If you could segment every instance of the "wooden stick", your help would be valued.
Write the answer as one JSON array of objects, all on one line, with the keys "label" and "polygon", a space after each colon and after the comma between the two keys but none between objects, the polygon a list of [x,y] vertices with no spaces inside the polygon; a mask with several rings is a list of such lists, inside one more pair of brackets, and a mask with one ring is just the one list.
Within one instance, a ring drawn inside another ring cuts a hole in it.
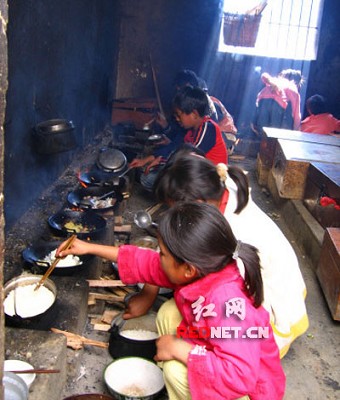
[{"label": "wooden stick", "polygon": [[67,346],[77,350],[81,349],[84,345],[91,345],[96,346],[102,348],[108,348],[108,343],[98,341],[90,339],[88,339],[82,336],[72,333],[65,331],[60,330],[56,328],[51,328],[51,331],[55,333],[63,334],[67,339]]},{"label": "wooden stick", "polygon": [[127,286],[120,280],[109,280],[103,279],[105,280],[100,279],[98,280],[87,280],[88,284],[89,282],[89,287],[114,287]]},{"label": "wooden stick", "polygon": [[151,55],[150,53],[149,55],[150,59],[150,63],[152,72],[153,80],[155,88],[156,95],[159,109],[161,114],[164,116],[165,115],[164,112],[161,102],[158,85],[157,83],[157,79],[155,70],[153,66]]},{"label": "wooden stick", "polygon": [[[37,284],[34,290],[35,291],[42,285],[52,272],[55,268],[58,263],[61,259],[61,257],[57,257],[45,273]],[[76,235],[72,235],[67,241],[63,247],[62,247],[61,251],[63,251],[69,248],[72,244],[76,237]]]},{"label": "wooden stick", "polygon": [[41,374],[56,373],[60,373],[60,370],[58,369],[29,369],[27,370],[17,370],[5,371],[7,372],[11,372],[17,374]]}]

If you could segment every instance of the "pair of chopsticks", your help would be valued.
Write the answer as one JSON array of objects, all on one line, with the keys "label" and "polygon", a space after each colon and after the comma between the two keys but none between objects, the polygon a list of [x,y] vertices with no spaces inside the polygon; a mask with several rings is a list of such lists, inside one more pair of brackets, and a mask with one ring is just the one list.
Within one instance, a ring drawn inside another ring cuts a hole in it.
[{"label": "pair of chopsticks", "polygon": [[58,369],[29,369],[27,370],[14,370],[8,371],[6,372],[11,372],[17,374],[41,374],[56,373],[60,373],[60,370]]},{"label": "pair of chopsticks", "polygon": [[[61,257],[57,257],[45,273],[37,284],[34,290],[35,291],[42,285],[52,272],[55,268],[58,263],[61,259]],[[77,236],[76,235],[72,235],[66,242],[64,246],[62,247],[61,251],[67,250],[72,244],[74,240],[75,240]]]}]

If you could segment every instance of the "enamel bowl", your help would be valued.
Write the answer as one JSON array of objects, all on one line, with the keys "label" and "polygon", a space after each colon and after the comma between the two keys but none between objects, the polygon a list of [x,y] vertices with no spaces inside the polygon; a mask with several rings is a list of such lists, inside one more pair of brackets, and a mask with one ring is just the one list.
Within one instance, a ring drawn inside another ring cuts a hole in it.
[{"label": "enamel bowl", "polygon": [[107,366],[104,372],[104,380],[111,394],[118,400],[137,400],[141,399],[146,400],[152,400],[157,398],[157,397],[164,388],[164,383],[162,371],[154,362],[140,357],[126,357],[122,358],[118,358]]},{"label": "enamel bowl", "polygon": [[[5,360],[4,363],[4,371],[18,371],[34,369],[32,365],[27,362],[19,360]],[[29,388],[35,379],[36,375],[35,373],[26,373],[24,374],[16,374],[19,376],[23,379],[27,386]]]}]

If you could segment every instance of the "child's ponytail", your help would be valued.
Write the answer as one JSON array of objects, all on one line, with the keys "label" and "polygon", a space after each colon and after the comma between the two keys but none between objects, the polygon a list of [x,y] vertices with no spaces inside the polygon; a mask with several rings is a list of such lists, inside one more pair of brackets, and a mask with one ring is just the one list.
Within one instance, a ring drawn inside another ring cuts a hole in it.
[{"label": "child's ponytail", "polygon": [[260,259],[258,254],[258,250],[253,246],[249,244],[238,241],[233,254],[234,260],[241,259],[244,265],[245,273],[244,280],[245,278],[245,283],[248,294],[254,298],[254,306],[259,307],[262,303],[264,298],[263,289],[263,284],[260,265]]},{"label": "child's ponytail", "polygon": [[245,272],[244,276],[245,286],[248,295],[254,299],[254,306],[259,307],[263,300],[263,286],[260,265],[260,260],[256,248],[240,241],[237,241],[228,222],[216,207],[205,203],[189,202],[178,203],[164,213],[158,225],[158,232],[163,243],[178,263],[185,263],[195,266],[200,276],[202,277],[211,273],[219,271],[231,264],[234,259],[240,258],[244,264]]}]

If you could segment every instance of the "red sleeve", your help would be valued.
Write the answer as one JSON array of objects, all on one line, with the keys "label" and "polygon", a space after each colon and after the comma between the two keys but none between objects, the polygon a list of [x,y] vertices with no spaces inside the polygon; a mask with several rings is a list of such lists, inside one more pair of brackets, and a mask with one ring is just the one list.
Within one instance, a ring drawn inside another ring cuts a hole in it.
[{"label": "red sleeve", "polygon": [[175,287],[168,279],[161,266],[159,253],[156,251],[129,245],[120,246],[118,257],[118,268],[120,277],[123,282],[127,284],[148,283],[162,287],[173,288]]}]

